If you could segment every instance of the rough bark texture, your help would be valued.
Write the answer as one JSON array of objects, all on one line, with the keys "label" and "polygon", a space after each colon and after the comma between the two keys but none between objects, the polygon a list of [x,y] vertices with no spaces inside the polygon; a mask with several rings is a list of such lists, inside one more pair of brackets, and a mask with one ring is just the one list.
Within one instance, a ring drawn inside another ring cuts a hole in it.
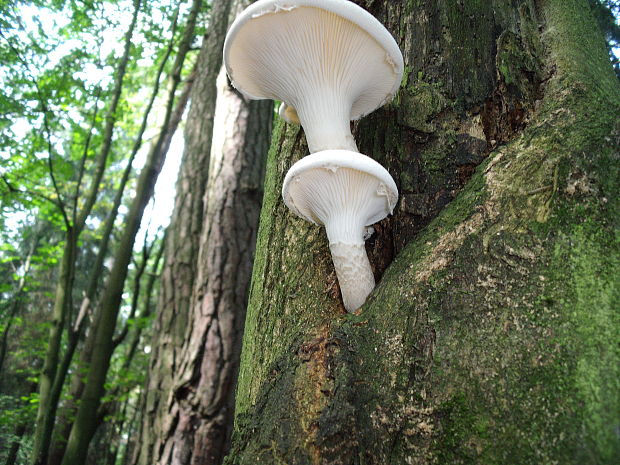
[{"label": "rough bark texture", "polygon": [[142,426],[132,462],[136,464],[151,465],[157,462],[165,424],[173,374],[178,366],[177,341],[182,340],[186,329],[193,283],[196,272],[196,258],[202,224],[203,198],[208,177],[208,166],[216,98],[215,82],[221,63],[221,49],[228,16],[228,6],[226,1],[214,1],[211,9],[209,35],[205,39],[198,58],[196,78],[190,99],[191,103],[184,134],[185,148],[176,189],[175,205],[167,235],[164,266],[160,286],[157,317],[154,329],[154,340],[146,390]]},{"label": "rough bark texture", "polygon": [[198,73],[201,83],[194,94],[186,132],[186,151],[177,188],[177,196],[162,284],[153,361],[151,365],[140,448],[135,464],[219,464],[228,448],[234,408],[233,396],[239,360],[241,340],[259,216],[266,156],[269,144],[272,109],[272,102],[249,102],[231,89],[224,73],[220,72],[216,91],[216,76],[221,67],[221,52],[229,16],[251,2],[241,0],[233,2],[215,2],[212,11],[211,29],[202,51],[203,72]]},{"label": "rough bark texture", "polygon": [[218,101],[215,117],[215,127],[219,133],[214,134],[205,204],[204,220],[198,257],[198,266],[187,329],[182,345],[172,392],[173,398],[168,413],[171,424],[158,464],[219,464],[226,452],[231,430],[234,407],[234,389],[238,368],[242,333],[248,294],[262,194],[263,175],[269,140],[272,106],[270,102],[246,102],[229,87],[225,74],[221,73],[218,79]]},{"label": "rough bark texture", "polygon": [[620,317],[618,313],[620,254],[617,238],[619,211],[618,179],[620,90],[606,57],[603,41],[584,0],[497,1],[415,0],[399,2],[372,0],[359,2],[388,26],[405,54],[406,72],[397,100],[355,125],[359,149],[382,163],[395,177],[402,195],[394,216],[378,225],[367,245],[379,284],[358,316],[344,313],[323,230],[292,216],[280,199],[281,182],[291,164],[307,153],[301,129],[277,123],[270,153],[238,387],[232,448],[225,464],[542,464],[612,464],[619,460],[620,390]]}]

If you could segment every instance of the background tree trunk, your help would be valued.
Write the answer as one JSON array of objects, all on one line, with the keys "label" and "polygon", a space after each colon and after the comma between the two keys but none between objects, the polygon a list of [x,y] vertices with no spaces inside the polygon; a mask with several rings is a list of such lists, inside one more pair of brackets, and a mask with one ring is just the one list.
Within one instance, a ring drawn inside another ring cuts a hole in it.
[{"label": "background tree trunk", "polygon": [[146,465],[159,464],[220,463],[227,449],[232,425],[233,398],[261,198],[265,161],[269,142],[272,114],[272,102],[248,102],[230,87],[221,67],[221,53],[229,19],[251,1],[238,0],[234,2],[213,2],[209,35],[202,47],[197,81],[186,129],[186,147],[177,189],[177,198],[167,244],[166,263],[163,274],[155,336],[141,436],[133,463]]},{"label": "background tree trunk", "polygon": [[619,211],[618,172],[620,89],[605,54],[605,47],[584,0],[525,0],[480,2],[357,0],[389,28],[404,52],[406,67],[404,81],[394,102],[356,124],[355,133],[360,151],[380,161],[396,179],[401,197],[394,216],[377,225],[367,247],[379,285],[358,315],[347,315],[342,305],[324,231],[291,215],[280,199],[281,182],[290,165],[307,153],[301,129],[277,123],[269,159],[237,395],[235,429],[228,464],[302,464],[615,463],[620,457],[617,429],[620,422],[620,324],[618,311],[620,260],[617,238]]},{"label": "background tree trunk", "polygon": [[219,134],[214,135],[205,203],[204,220],[198,257],[198,265],[190,316],[180,353],[179,367],[174,382],[174,401],[168,413],[174,421],[174,427],[167,435],[160,464],[220,464],[226,451],[232,428],[234,405],[234,389],[237,375],[241,343],[261,200],[264,169],[269,140],[272,102],[248,102],[232,89],[223,70],[218,79],[218,101],[215,117],[215,127]]},{"label": "background tree trunk", "polygon": [[179,347],[188,323],[190,300],[197,267],[196,259],[202,223],[203,207],[203,198],[208,178],[209,155],[213,130],[213,116],[215,111],[216,91],[215,81],[221,64],[221,50],[227,25],[229,10],[228,2],[215,0],[211,8],[208,32],[205,36],[196,66],[196,78],[190,98],[190,107],[184,132],[185,148],[176,187],[176,198],[170,225],[167,233],[164,266],[161,279],[157,309],[157,315],[153,330],[154,337],[142,415],[142,424],[132,460],[134,464],[150,465],[156,463],[159,456],[162,434],[170,428],[167,410],[171,397],[172,377],[176,370]]},{"label": "background tree trunk", "polygon": [[[35,425],[33,450],[30,463],[34,465],[44,465],[47,461],[62,384],[59,380],[64,379],[65,374],[60,371],[68,369],[68,364],[61,363],[62,336],[66,326],[70,321],[72,297],[72,290],[76,268],[77,249],[80,237],[96,201],[111,148],[117,116],[116,112],[121,99],[122,90],[133,41],[133,36],[141,6],[141,0],[134,0],[133,5],[132,19],[124,38],[124,51],[115,74],[115,85],[110,107],[107,113],[102,147],[96,159],[92,181],[84,198],[84,205],[79,209],[74,205],[71,225],[68,220],[68,214],[59,196],[60,205],[66,222],[65,241],[58,281],[56,285],[54,305],[50,324],[49,337],[44,363],[39,380],[39,399],[37,416]],[[50,159],[50,176],[55,185],[54,176]],[[48,157],[53,157],[51,151]]]}]

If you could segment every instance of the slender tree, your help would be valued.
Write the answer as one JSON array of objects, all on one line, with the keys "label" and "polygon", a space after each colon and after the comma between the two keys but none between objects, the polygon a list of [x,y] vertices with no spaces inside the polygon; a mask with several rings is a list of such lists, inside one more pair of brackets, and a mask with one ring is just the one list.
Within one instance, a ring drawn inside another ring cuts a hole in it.
[{"label": "slender tree", "polygon": [[[135,0],[131,21],[124,40],[124,51],[116,72],[112,100],[106,116],[105,130],[101,148],[95,161],[94,173],[84,198],[84,203],[79,210],[76,203],[71,214],[67,208],[56,182],[52,161],[51,134],[47,134],[49,147],[48,151],[49,171],[57,196],[57,202],[65,221],[65,240],[50,328],[49,343],[39,381],[39,409],[37,415],[32,461],[32,465],[44,465],[50,445],[61,386],[53,383],[59,379],[59,366],[62,336],[71,314],[71,294],[75,272],[75,267],[78,241],[98,196],[101,182],[112,145],[113,132],[117,117],[117,109],[121,98],[123,83],[127,68],[133,36],[140,7],[140,0]],[[41,97],[41,105],[43,105],[44,118],[48,118],[45,100]],[[49,131],[47,123],[45,128]]]},{"label": "slender tree", "polygon": [[[116,222],[126,189],[131,179],[133,163],[142,146],[149,119],[152,115],[152,110],[159,93],[166,66],[175,48],[177,24],[180,6],[178,6],[172,21],[171,37],[159,64],[154,79],[150,97],[144,111],[140,126],[134,139],[134,143],[117,187],[112,204],[102,226],[101,236],[94,264],[89,274],[88,285],[80,306],[78,317],[70,330],[67,343],[57,375],[58,379],[54,383],[55,394],[54,398],[58,399],[69,367],[78,344],[88,315],[92,314],[92,307],[101,310],[96,304],[96,295],[100,288],[103,280],[104,262],[109,254],[110,243],[117,226]],[[68,393],[68,399],[61,414],[56,420],[56,428],[54,440],[50,447],[48,465],[60,465],[72,424],[70,418],[74,418],[76,408],[84,387],[84,378],[81,373],[77,376],[73,376]],[[93,349],[93,338],[88,338],[88,344],[80,352],[80,358],[79,365],[85,370],[90,362]],[[97,311],[92,317],[95,322],[100,318],[101,312]],[[193,81],[191,76],[188,80],[188,89]],[[194,32],[191,23],[188,33]],[[185,101],[181,99],[182,105],[178,112],[182,110]]]},{"label": "slender tree", "polygon": [[124,229],[114,255],[114,262],[100,302],[100,315],[96,320],[90,334],[92,344],[87,341],[86,345],[92,348],[87,374],[87,378],[62,462],[63,465],[79,465],[85,463],[89,444],[100,422],[98,411],[105,391],[104,386],[112,354],[115,348],[114,333],[129,264],[131,260],[135,238],[138,232],[144,211],[153,194],[156,181],[163,164],[173,136],[183,115],[191,87],[187,85],[177,100],[176,90],[181,82],[181,74],[186,56],[192,45],[197,17],[202,4],[201,0],[194,0],[188,19],[185,31],[173,64],[164,101],[164,114],[159,133],[152,142],[145,164],[140,173],[135,194],[125,221]]},{"label": "slender tree", "polygon": [[357,314],[344,313],[323,229],[294,217],[279,197],[283,178],[291,164],[308,153],[300,129],[279,122],[275,130],[269,160],[236,402],[235,432],[227,464],[346,464],[515,463],[612,464],[620,457],[617,429],[620,419],[620,324],[617,307],[620,290],[620,252],[617,240],[619,211],[618,170],[620,90],[606,54],[605,45],[585,0],[534,0],[474,2],[421,0],[404,2],[356,1],[387,25],[403,51],[407,68],[396,100],[355,125],[354,134],[362,152],[380,161],[395,176],[401,196],[393,217],[375,226],[375,235],[366,244],[379,286]]}]

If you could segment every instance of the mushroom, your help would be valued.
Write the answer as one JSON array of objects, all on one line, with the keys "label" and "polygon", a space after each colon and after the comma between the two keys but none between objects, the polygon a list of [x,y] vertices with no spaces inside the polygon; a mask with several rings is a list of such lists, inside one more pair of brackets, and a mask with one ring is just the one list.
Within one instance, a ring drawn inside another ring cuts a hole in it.
[{"label": "mushroom", "polygon": [[290,124],[295,124],[299,125],[300,123],[299,118],[295,109],[289,106],[282,102],[279,108],[279,116],[283,119]]},{"label": "mushroom", "polygon": [[398,198],[398,192],[394,180],[383,166],[366,156],[356,152],[341,150],[328,150],[309,155],[294,164],[288,172],[283,183],[282,194],[285,204],[298,216],[313,223],[325,226],[331,253],[346,310],[351,312],[362,306],[375,285],[374,276],[365,249],[365,234],[367,227],[391,214]]},{"label": "mushroom", "polygon": [[350,121],[361,118],[391,100],[399,87],[403,72],[403,57],[394,39],[379,21],[359,6],[347,0],[259,0],[251,5],[235,20],[227,34],[224,47],[224,61],[227,72],[234,86],[249,98],[281,100],[284,104],[281,114],[290,122],[299,121],[303,127],[311,153],[331,149],[357,150],[350,128]]}]

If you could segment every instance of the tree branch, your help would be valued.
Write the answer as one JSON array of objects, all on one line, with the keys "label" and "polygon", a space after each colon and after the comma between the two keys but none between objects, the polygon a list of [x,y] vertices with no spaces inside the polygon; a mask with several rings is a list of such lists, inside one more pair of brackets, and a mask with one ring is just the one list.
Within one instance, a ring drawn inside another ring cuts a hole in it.
[{"label": "tree branch", "polygon": [[117,70],[114,89],[111,104],[106,116],[106,123],[103,140],[103,145],[97,159],[95,171],[86,199],[83,209],[78,213],[75,225],[77,236],[81,232],[97,198],[101,181],[104,173],[109,153],[111,149],[113,133],[116,121],[116,112],[121,98],[123,82],[127,67],[132,43],[133,33],[136,25],[141,3],[141,0],[134,0],[133,5],[133,14],[131,23],[125,35],[124,51]]},{"label": "tree branch", "polygon": [[40,193],[26,190],[22,190],[12,185],[10,181],[6,177],[4,174],[0,174],[0,179],[2,179],[7,187],[11,193],[28,196],[40,198],[53,204],[62,211],[62,207],[57,200]]},{"label": "tree branch", "polygon": [[90,143],[96,122],[98,111],[98,105],[102,88],[99,85],[97,88],[95,104],[91,124],[85,143],[78,171],[78,177],[74,196],[73,217],[74,225],[77,219],[78,201],[82,182],[85,170],[85,165],[88,154]]}]

